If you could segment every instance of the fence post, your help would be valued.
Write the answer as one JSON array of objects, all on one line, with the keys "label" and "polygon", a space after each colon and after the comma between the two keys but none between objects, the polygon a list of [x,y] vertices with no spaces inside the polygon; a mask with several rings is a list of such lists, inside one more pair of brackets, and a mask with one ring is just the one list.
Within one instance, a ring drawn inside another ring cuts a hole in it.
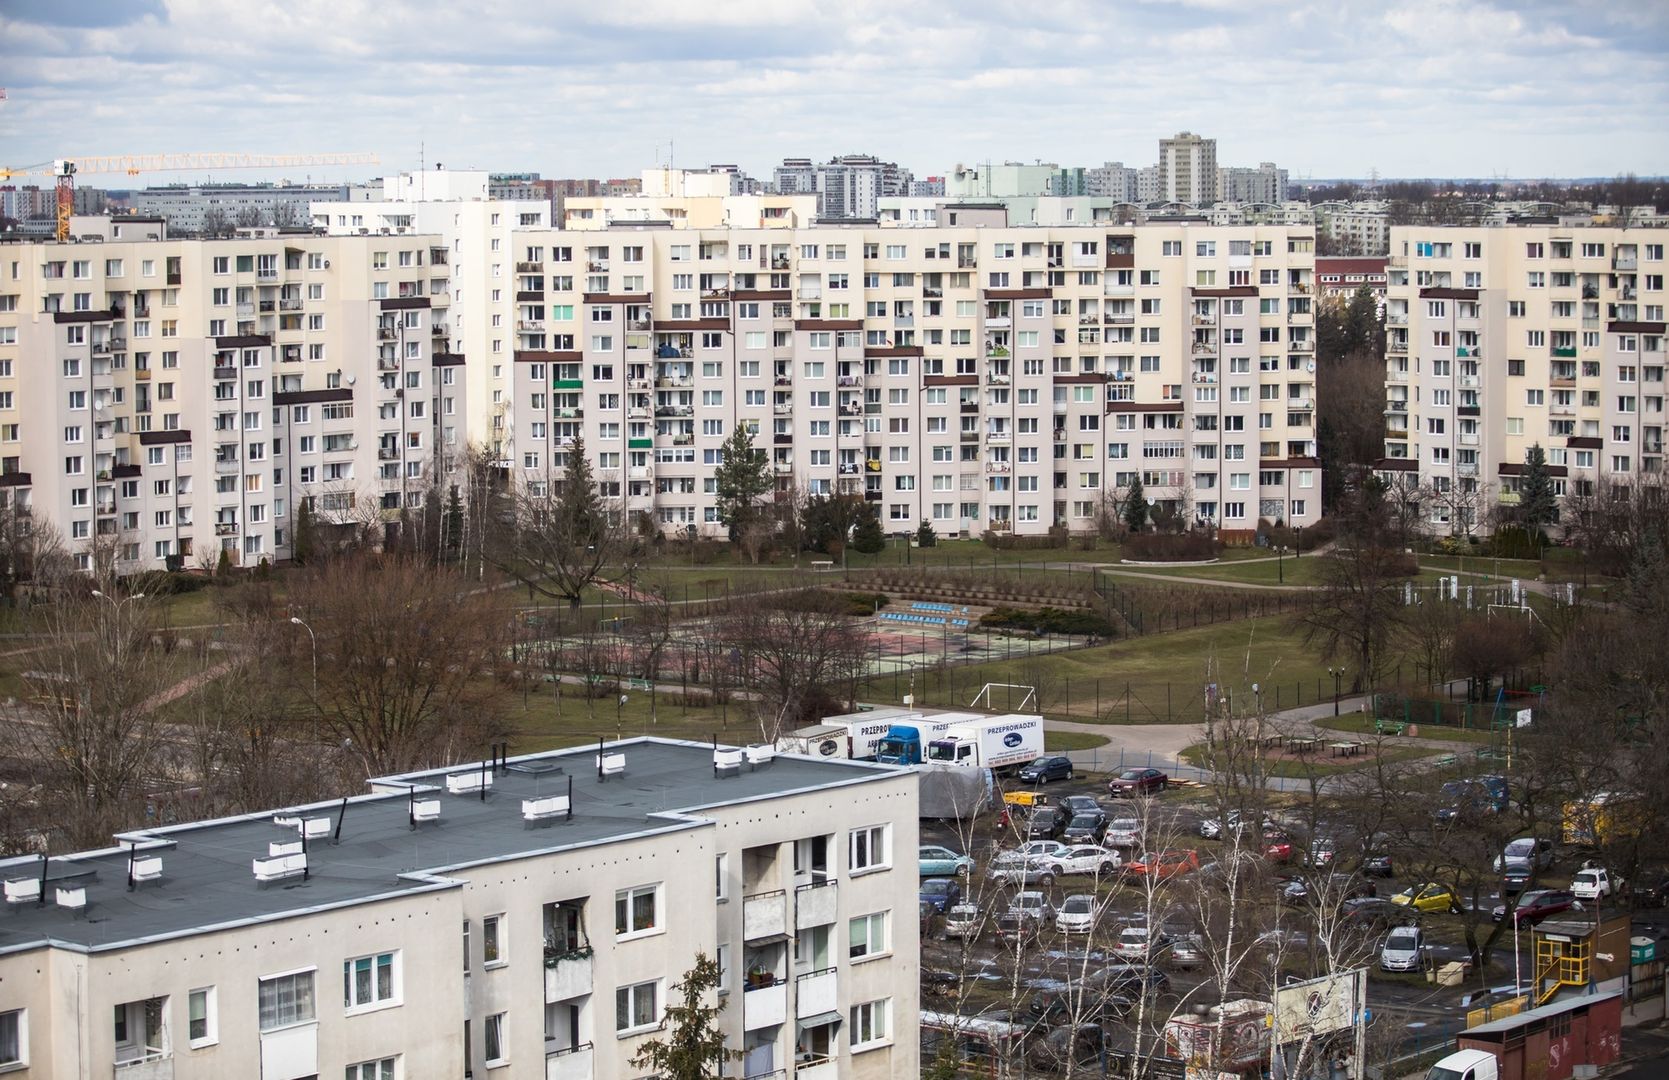
[{"label": "fence post", "polygon": [[1167,680],[1166,687],[1166,696],[1167,710],[1166,717],[1168,723],[1172,718],[1172,706],[1171,685]]},{"label": "fence post", "polygon": [[[1126,708],[1126,719],[1127,725],[1131,720],[1131,695],[1130,684],[1127,680],[1125,692]],[[1122,761],[1122,751],[1121,753],[1121,763]]]}]

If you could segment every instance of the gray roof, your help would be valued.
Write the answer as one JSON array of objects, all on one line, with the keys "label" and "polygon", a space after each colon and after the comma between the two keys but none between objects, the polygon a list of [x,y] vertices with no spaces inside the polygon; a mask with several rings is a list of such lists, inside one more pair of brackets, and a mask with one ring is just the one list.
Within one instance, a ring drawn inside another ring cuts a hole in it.
[{"label": "gray roof", "polygon": [[[96,951],[460,885],[457,869],[655,833],[704,827],[701,809],[896,777],[897,768],[783,754],[756,769],[715,778],[710,745],[658,739],[636,739],[608,745],[607,752],[626,755],[625,775],[598,780],[594,747],[516,757],[494,776],[488,796],[448,794],[446,775],[481,771],[479,763],[372,780],[373,793],[341,801],[120,835],[121,847],[50,858],[45,905],[7,903],[0,915],[0,953],[50,944]],[[298,829],[273,823],[274,816],[330,819],[333,832],[340,818],[340,841],[309,840],[308,877],[258,884],[251,860],[268,857],[268,843],[297,841]],[[572,819],[529,824],[522,818],[522,800],[566,794],[572,784]],[[127,888],[128,844],[136,842],[141,855],[158,854],[164,863],[161,880]],[[441,802],[440,822],[411,827],[405,786]],[[7,882],[40,878],[42,861],[33,856],[0,861],[0,874]],[[55,882],[86,887],[87,908],[79,913],[55,905]]]}]

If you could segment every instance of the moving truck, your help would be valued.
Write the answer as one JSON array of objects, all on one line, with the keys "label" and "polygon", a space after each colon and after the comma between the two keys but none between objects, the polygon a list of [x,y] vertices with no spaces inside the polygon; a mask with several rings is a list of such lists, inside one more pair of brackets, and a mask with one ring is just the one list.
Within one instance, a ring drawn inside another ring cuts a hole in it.
[{"label": "moving truck", "polygon": [[1042,755],[1044,746],[1042,717],[1034,714],[1007,714],[953,725],[929,743],[927,757],[930,763],[991,769],[1000,774],[1014,771]]}]

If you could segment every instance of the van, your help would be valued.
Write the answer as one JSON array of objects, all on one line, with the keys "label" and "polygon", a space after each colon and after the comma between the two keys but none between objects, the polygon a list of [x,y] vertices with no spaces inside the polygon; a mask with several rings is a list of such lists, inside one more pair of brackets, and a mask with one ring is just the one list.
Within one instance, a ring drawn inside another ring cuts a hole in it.
[{"label": "van", "polygon": [[1416,926],[1395,927],[1387,936],[1380,952],[1380,968],[1388,972],[1408,972],[1419,971],[1423,967],[1426,947],[1421,929]]}]

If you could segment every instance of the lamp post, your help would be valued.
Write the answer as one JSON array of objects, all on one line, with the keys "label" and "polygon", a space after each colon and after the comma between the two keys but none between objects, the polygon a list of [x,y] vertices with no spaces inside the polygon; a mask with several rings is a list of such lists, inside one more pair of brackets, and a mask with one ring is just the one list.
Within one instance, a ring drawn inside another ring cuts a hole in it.
[{"label": "lamp post", "polygon": [[294,625],[300,626],[308,632],[310,639],[312,667],[312,692],[314,699],[315,712],[313,730],[314,742],[317,743],[318,729],[318,715],[319,703],[318,699],[317,656],[316,636],[310,625],[299,617],[292,616],[289,621]]},{"label": "lamp post", "polygon": [[131,602],[145,598],[145,593],[136,593],[119,600],[99,590],[93,590],[91,596],[111,603],[117,620],[115,644],[116,660],[118,667],[121,663],[122,643],[120,619],[122,607]]},{"label": "lamp post", "polygon": [[1340,699],[1342,691],[1342,678],[1344,671],[1343,667],[1336,668],[1330,667],[1326,670],[1335,682],[1334,707],[1334,716],[1338,717],[1340,713]]},{"label": "lamp post", "polygon": [[1278,582],[1284,585],[1284,544],[1277,544],[1278,568]]}]

